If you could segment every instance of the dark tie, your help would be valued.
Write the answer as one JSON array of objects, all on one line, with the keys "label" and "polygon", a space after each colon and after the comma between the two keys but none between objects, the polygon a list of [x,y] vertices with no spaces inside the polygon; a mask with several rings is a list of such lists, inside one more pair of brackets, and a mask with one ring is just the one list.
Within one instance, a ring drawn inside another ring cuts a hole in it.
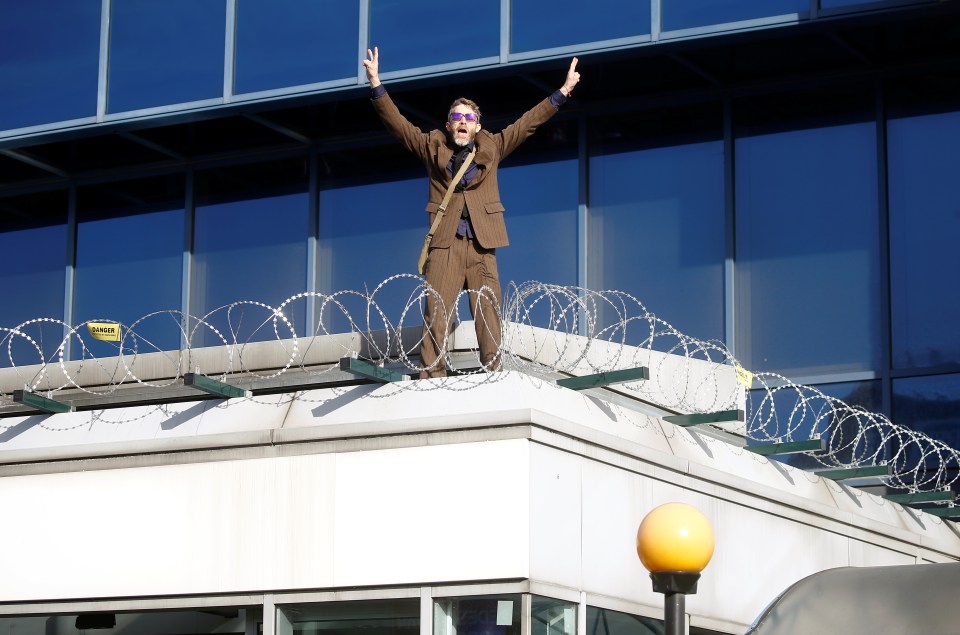
[{"label": "dark tie", "polygon": [[[453,176],[455,177],[466,159],[470,152],[469,148],[463,147],[456,155],[454,159],[453,170]],[[464,191],[463,178],[461,180],[456,186],[455,191]]]}]

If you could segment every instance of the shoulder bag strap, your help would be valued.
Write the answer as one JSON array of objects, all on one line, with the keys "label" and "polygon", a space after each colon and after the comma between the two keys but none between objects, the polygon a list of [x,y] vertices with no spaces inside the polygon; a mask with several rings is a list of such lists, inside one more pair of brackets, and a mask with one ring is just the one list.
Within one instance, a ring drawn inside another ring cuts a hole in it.
[{"label": "shoulder bag strap", "polygon": [[468,168],[476,152],[476,144],[464,161],[460,168],[453,178],[437,211],[435,219],[430,228],[425,238],[418,262],[418,273],[423,274],[430,244],[435,233],[439,227],[456,186],[460,181]]}]

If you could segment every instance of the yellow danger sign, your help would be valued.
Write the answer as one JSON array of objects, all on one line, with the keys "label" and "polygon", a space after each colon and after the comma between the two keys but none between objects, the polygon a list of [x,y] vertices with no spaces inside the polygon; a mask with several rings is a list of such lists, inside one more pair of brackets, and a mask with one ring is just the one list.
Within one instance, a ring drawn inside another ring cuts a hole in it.
[{"label": "yellow danger sign", "polygon": [[735,366],[738,382],[744,385],[748,388],[752,388],[753,378],[753,373],[745,369],[741,365],[737,364]]},{"label": "yellow danger sign", "polygon": [[120,324],[109,322],[88,322],[87,327],[89,332],[95,339],[105,341],[120,341]]}]

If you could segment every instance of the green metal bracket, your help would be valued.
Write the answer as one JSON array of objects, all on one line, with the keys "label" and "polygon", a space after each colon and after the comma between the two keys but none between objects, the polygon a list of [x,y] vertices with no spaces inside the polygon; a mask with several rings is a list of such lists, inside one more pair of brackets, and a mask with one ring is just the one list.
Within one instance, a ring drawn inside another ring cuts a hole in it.
[{"label": "green metal bracket", "polygon": [[953,493],[949,491],[929,491],[927,492],[919,492],[885,495],[883,498],[892,502],[904,504],[934,502],[948,502],[954,499]]},{"label": "green metal bracket", "polygon": [[960,518],[960,506],[954,506],[952,507],[942,507],[922,508],[921,511],[931,515],[949,519],[954,518]]},{"label": "green metal bracket", "polygon": [[737,421],[740,422],[744,421],[745,415],[744,410],[729,410],[710,413],[699,413],[662,416],[662,420],[684,427],[705,424]]},{"label": "green metal bracket", "polygon": [[49,414],[55,414],[71,412],[73,409],[72,405],[56,401],[39,395],[27,390],[13,390],[13,402],[24,404]]},{"label": "green metal bracket", "polygon": [[185,386],[190,386],[204,392],[228,399],[232,398],[247,397],[251,395],[250,391],[215,380],[199,373],[186,373],[183,378]]},{"label": "green metal bracket", "polygon": [[821,451],[825,449],[825,439],[811,439],[809,440],[765,444],[745,446],[745,449],[757,454],[764,456],[770,456],[792,454],[813,451]]},{"label": "green metal bracket", "polygon": [[580,390],[603,387],[614,384],[649,379],[649,373],[646,367],[616,370],[595,374],[560,379],[556,380],[556,385],[574,390]]},{"label": "green metal bracket", "polygon": [[407,379],[406,375],[381,367],[367,361],[351,357],[344,357],[340,359],[340,370],[369,379],[383,383],[387,383],[401,381]]},{"label": "green metal bracket", "polygon": [[815,471],[814,474],[823,478],[838,481],[873,477],[890,476],[890,466],[885,464],[859,467],[830,469]]}]

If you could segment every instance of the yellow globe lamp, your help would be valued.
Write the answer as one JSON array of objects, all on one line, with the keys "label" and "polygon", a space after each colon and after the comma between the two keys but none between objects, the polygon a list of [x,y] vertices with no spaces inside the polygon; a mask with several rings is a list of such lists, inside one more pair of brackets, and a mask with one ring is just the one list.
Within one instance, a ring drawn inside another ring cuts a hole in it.
[{"label": "yellow globe lamp", "polygon": [[699,573],[706,567],[712,557],[715,545],[713,529],[705,515],[693,506],[682,503],[667,503],[656,508],[647,514],[638,529],[636,543],[637,553],[644,567],[651,572],[678,571],[682,572]]},{"label": "yellow globe lamp", "polygon": [[685,595],[696,593],[700,573],[710,561],[715,546],[713,529],[705,515],[694,507],[683,503],[668,503],[651,510],[642,521],[637,533],[636,548],[639,558],[649,572],[655,592],[664,594],[664,635],[682,635],[685,631]]}]

